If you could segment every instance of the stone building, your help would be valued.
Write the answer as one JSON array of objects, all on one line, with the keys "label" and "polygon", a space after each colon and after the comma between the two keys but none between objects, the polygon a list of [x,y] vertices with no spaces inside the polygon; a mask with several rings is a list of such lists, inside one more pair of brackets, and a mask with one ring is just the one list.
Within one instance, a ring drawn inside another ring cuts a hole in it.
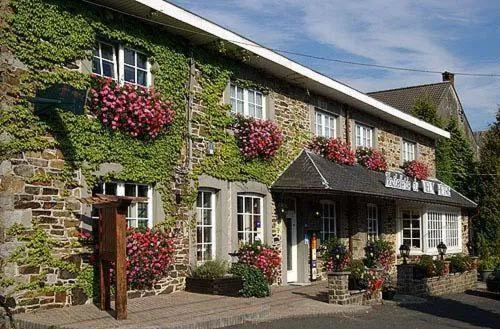
[{"label": "stone building", "polygon": [[[51,62],[24,63],[25,53],[16,53],[16,45],[3,45],[0,66],[2,107],[16,112],[25,74],[38,78],[37,73],[57,74],[66,84],[75,75],[86,77],[91,73],[112,78],[118,82],[156,88],[174,100],[179,133],[172,127],[170,137],[176,143],[156,149],[153,157],[143,149],[156,144],[124,138],[119,153],[145,162],[138,164],[117,161],[116,150],[94,145],[114,139],[91,113],[61,112],[75,122],[70,130],[58,131],[62,125],[43,125],[34,133],[38,147],[16,143],[26,137],[17,133],[19,125],[8,126],[1,134],[2,152],[0,191],[3,277],[18,285],[39,282],[48,285],[73,284],[79,280],[78,274],[57,266],[57,261],[46,264],[22,264],[11,261],[10,255],[27,242],[12,235],[17,224],[35,232],[39,228],[52,239],[50,256],[72,263],[79,271],[86,265],[81,256],[86,248],[77,244],[75,233],[80,229],[91,230],[96,219],[91,207],[82,203],[81,198],[95,193],[145,197],[147,201],[134,203],[129,210],[128,222],[130,227],[146,228],[167,222],[175,241],[174,261],[168,276],[146,291],[130,292],[138,296],[170,292],[182,289],[191,268],[208,259],[226,259],[241,244],[259,240],[280,249],[282,260],[280,284],[309,282],[312,278],[311,239],[315,236],[320,244],[332,235],[344,239],[355,259],[363,256],[363,249],[369,239],[383,238],[394,242],[395,250],[402,243],[412,246],[412,254],[437,254],[436,245],[445,240],[450,253],[466,252],[469,224],[465,209],[475,207],[474,203],[435,179],[434,141],[439,137],[449,138],[449,133],[286,58],[201,17],[164,1],[116,1],[74,2],[36,0],[36,5],[67,20],[71,17],[78,19],[79,29],[90,29],[91,46],[85,51],[80,49],[55,68]],[[245,161],[237,149],[232,131],[226,125],[232,113],[274,121],[283,133],[285,141],[276,159]],[[306,150],[306,146],[314,135],[340,139],[354,149],[358,147],[376,148],[385,155],[390,169],[385,175],[357,165],[351,167],[336,164]],[[17,291],[23,311],[82,303],[81,291],[76,288],[26,295],[26,289]],[[432,177],[417,184],[402,174],[402,163],[417,159],[429,167]],[[41,120],[36,111],[41,98],[32,97],[27,116],[34,127]],[[172,163],[171,171],[150,175],[159,165],[157,158]],[[81,123],[98,132],[78,131]],[[70,140],[76,130],[86,138]],[[57,46],[72,50],[74,45],[61,42]],[[40,24],[58,22],[40,17]],[[99,150],[98,159],[86,149]],[[15,12],[6,0],[4,10]],[[67,26],[56,26],[64,36]],[[177,63],[177,71],[166,73]],[[15,115],[5,122],[17,122]],[[175,162],[166,158],[172,152]],[[20,36],[24,30],[12,30]]]}]

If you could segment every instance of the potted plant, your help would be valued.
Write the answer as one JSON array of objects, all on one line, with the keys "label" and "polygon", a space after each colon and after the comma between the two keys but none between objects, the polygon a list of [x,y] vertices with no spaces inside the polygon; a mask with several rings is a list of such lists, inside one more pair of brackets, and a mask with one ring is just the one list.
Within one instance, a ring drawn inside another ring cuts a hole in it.
[{"label": "potted plant", "polygon": [[186,291],[200,293],[231,296],[238,296],[239,291],[243,289],[243,281],[241,277],[230,274],[228,274],[229,270],[229,264],[227,261],[219,260],[209,260],[194,269],[191,276],[186,278]]},{"label": "potted plant", "polygon": [[486,280],[490,274],[492,274],[495,268],[495,260],[493,257],[489,256],[479,260],[478,271],[480,275],[481,281],[486,282]]},{"label": "potted plant", "polygon": [[500,293],[500,267],[496,267],[498,268],[492,272],[486,279],[486,283],[487,289],[488,291],[496,293]]},{"label": "potted plant", "polygon": [[350,272],[349,279],[349,290],[363,290],[367,288],[367,282],[364,276],[366,269],[363,260],[352,260],[346,270]]},{"label": "potted plant", "polygon": [[395,295],[397,291],[395,286],[391,279],[388,276],[384,278],[384,282],[382,286],[382,298],[385,300],[393,300]]}]

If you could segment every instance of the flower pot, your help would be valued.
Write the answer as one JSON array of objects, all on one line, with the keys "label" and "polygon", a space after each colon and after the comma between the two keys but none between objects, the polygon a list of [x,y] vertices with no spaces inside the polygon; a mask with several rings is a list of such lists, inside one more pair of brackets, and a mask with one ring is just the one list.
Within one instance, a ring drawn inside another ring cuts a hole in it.
[{"label": "flower pot", "polygon": [[496,270],[484,281],[486,281],[487,289],[488,291],[496,293],[500,293],[500,270]]},{"label": "flower pot", "polygon": [[238,296],[239,291],[243,289],[243,281],[241,277],[233,276],[211,279],[196,278],[188,277],[186,279],[186,291],[198,293],[231,296]]},{"label": "flower pot", "polygon": [[387,289],[382,291],[382,298],[385,300],[393,300],[395,295],[396,295],[396,290],[394,289]]},{"label": "flower pot", "polygon": [[479,272],[481,281],[486,282],[487,279],[489,275],[493,273],[493,270],[480,270]]}]

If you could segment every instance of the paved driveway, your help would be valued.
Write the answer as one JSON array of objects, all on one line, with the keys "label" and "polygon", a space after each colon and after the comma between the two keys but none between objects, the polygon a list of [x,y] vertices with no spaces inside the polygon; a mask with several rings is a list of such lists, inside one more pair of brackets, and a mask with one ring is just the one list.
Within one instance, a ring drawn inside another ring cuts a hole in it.
[{"label": "paved driveway", "polygon": [[257,323],[241,325],[229,328],[250,329],[248,328],[265,329],[284,328],[289,329],[318,328],[408,328],[430,329],[443,328],[491,328],[500,329],[500,300],[485,296],[480,293],[468,294],[456,294],[428,300],[415,300],[403,301],[399,304],[392,303],[374,307],[368,312],[352,314],[320,315],[313,317],[300,317]]}]

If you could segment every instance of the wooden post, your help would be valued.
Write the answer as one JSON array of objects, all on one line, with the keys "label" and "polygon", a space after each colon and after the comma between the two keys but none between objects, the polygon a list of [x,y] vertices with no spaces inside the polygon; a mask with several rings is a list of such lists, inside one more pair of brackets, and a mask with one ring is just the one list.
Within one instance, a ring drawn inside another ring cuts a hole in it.
[{"label": "wooden post", "polygon": [[127,204],[122,204],[117,208],[116,225],[116,261],[115,265],[116,271],[116,319],[120,320],[127,318],[127,285],[126,252],[126,219],[127,209],[130,202]]}]

